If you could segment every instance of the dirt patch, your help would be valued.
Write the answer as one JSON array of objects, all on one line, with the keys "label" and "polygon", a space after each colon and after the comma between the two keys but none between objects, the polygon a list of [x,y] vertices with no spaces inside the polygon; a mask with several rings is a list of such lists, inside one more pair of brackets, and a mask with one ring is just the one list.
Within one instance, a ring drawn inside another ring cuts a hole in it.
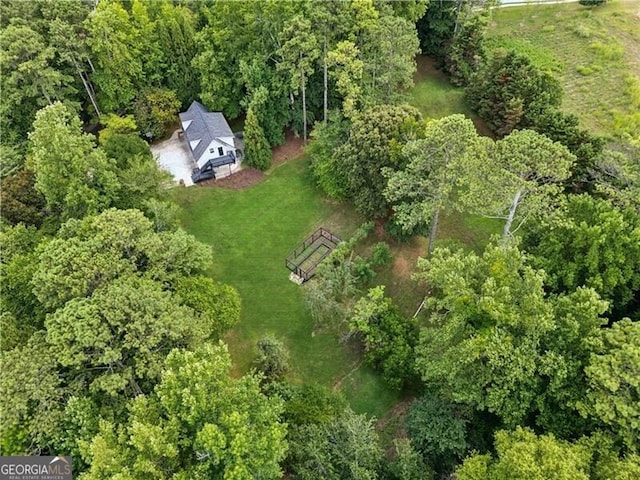
[{"label": "dirt patch", "polygon": [[253,168],[245,168],[236,173],[226,177],[214,180],[213,179],[204,181],[197,184],[199,186],[213,186],[236,190],[243,189],[261,182],[267,177],[263,172]]},{"label": "dirt patch", "polygon": [[[404,400],[397,404],[382,418],[376,422],[376,430],[379,432],[385,432],[386,435],[390,435],[394,439],[402,439],[409,438],[405,428],[405,419],[409,409],[415,398],[411,397]],[[395,458],[397,454],[397,452],[393,442],[388,442],[390,443],[386,449],[386,457],[391,460]]]},{"label": "dirt patch", "polygon": [[274,167],[278,165],[297,158],[304,154],[304,149],[303,151],[304,143],[303,138],[295,135],[291,129],[287,129],[285,132],[285,142],[284,144],[273,149],[271,166]]},{"label": "dirt patch", "polygon": [[415,60],[417,68],[413,78],[415,85],[421,81],[426,77],[436,78],[448,82],[448,79],[445,73],[439,69],[438,61],[434,57],[421,55],[417,55]]}]

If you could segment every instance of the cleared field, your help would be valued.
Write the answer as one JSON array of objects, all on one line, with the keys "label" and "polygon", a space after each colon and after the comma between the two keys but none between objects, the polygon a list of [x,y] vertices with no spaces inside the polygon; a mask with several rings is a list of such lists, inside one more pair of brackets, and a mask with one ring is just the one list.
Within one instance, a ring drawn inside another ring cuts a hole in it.
[{"label": "cleared field", "polygon": [[356,411],[382,416],[399,400],[399,394],[389,389],[380,376],[361,362],[360,352],[340,343],[333,333],[314,330],[313,321],[304,304],[302,288],[288,280],[289,272],[285,266],[286,256],[321,225],[342,238],[348,238],[363,221],[351,208],[342,203],[326,200],[314,185],[308,171],[305,158],[301,158],[281,165],[271,171],[263,182],[242,190],[191,187],[175,190],[175,198],[184,209],[182,225],[200,240],[212,246],[214,251],[214,264],[210,272],[212,278],[232,285],[238,289],[243,302],[240,322],[226,337],[237,374],[250,370],[255,354],[255,343],[268,332],[284,341],[291,354],[292,375],[293,381],[320,384],[342,390]]},{"label": "cleared field", "polygon": [[640,12],[640,2],[615,0],[596,8],[586,8],[576,3],[539,6],[535,5],[497,9],[493,11],[488,36],[494,39],[496,44],[502,43],[528,54],[542,67],[554,71],[561,80],[564,88],[563,109],[579,116],[583,127],[602,135],[613,135],[623,117],[637,113],[640,108]]}]

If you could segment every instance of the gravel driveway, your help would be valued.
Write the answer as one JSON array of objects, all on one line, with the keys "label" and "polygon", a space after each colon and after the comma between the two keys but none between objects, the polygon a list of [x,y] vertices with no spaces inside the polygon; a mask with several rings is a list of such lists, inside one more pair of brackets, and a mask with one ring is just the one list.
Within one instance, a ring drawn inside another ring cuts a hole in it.
[{"label": "gravel driveway", "polygon": [[192,157],[186,142],[183,138],[179,137],[178,134],[181,130],[179,127],[168,140],[155,144],[149,146],[158,163],[161,168],[168,171],[173,175],[175,182],[179,184],[181,179],[185,186],[193,185],[191,178],[192,171],[196,166],[192,159]]}]

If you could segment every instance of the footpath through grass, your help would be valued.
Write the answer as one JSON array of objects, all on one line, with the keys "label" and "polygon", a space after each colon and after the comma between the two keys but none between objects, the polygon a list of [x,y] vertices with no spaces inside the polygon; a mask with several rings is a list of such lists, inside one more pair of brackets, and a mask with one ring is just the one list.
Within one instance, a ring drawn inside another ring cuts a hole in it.
[{"label": "footpath through grass", "polygon": [[632,114],[640,109],[640,1],[614,0],[596,8],[586,8],[577,3],[548,5],[535,5],[497,9],[493,11],[488,36],[507,47],[513,48],[529,55],[543,68],[547,67],[559,76],[564,87],[563,109],[579,116],[584,127],[598,134],[607,135],[614,133],[616,120],[621,121],[620,116]]},{"label": "footpath through grass", "polygon": [[243,190],[230,190],[209,187],[176,189],[175,198],[184,208],[182,220],[185,229],[213,248],[214,265],[210,271],[212,278],[237,287],[243,302],[240,322],[226,337],[238,375],[248,371],[255,356],[255,344],[265,333],[271,333],[285,342],[290,352],[294,381],[335,386],[343,391],[356,411],[382,416],[400,397],[388,388],[380,376],[360,363],[360,355],[339,344],[335,336],[327,333],[314,333],[313,322],[303,302],[302,288],[289,281],[285,261],[286,256],[320,225],[342,238],[349,237],[362,222],[352,209],[342,204],[324,199],[311,180],[305,158],[279,165],[263,182]]}]

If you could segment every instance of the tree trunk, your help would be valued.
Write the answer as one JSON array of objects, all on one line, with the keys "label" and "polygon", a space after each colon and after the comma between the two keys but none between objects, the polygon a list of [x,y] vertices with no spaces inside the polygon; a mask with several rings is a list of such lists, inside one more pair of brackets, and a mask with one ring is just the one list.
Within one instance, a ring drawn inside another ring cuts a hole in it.
[{"label": "tree trunk", "polygon": [[306,80],[303,73],[302,78],[302,89],[303,123],[303,136],[304,142],[306,145],[307,141],[307,122],[306,99]]},{"label": "tree trunk", "polygon": [[522,195],[522,190],[518,190],[513,199],[512,203],[510,207],[508,216],[504,227],[502,239],[503,244],[510,235],[511,227],[513,222],[518,205]]},{"label": "tree trunk", "polygon": [[323,75],[324,83],[323,102],[324,112],[323,119],[325,124],[327,123],[328,111],[328,77],[327,54],[327,37],[325,32],[324,40],[323,53]]},{"label": "tree trunk", "polygon": [[97,104],[97,102],[94,96],[94,93],[90,87],[88,81],[79,67],[75,59],[73,62],[78,74],[81,79],[86,91],[95,110],[97,114],[98,118],[100,118],[101,114]]},{"label": "tree trunk", "polygon": [[434,245],[436,238],[437,231],[439,220],[439,214],[440,212],[439,209],[433,215],[431,224],[429,240],[428,251],[428,255],[432,253]]}]

